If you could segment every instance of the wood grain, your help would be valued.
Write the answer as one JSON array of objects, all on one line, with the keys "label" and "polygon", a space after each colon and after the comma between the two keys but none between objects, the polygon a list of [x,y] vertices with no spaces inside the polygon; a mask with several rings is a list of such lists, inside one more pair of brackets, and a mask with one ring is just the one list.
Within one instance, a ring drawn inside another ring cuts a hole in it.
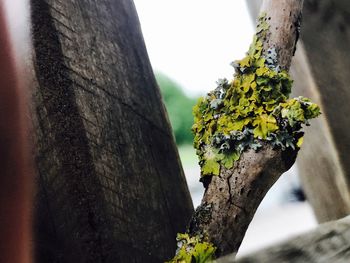
[{"label": "wood grain", "polygon": [[183,231],[193,209],[186,183],[168,120],[146,51],[134,5],[131,0],[72,0],[68,1],[52,0],[31,0],[33,45],[32,70],[34,88],[32,108],[37,144],[36,161],[39,173],[39,191],[36,198],[36,219],[35,224],[36,262],[161,262],[173,255],[176,233]]},{"label": "wood grain", "polygon": [[237,260],[234,259],[234,255],[228,256],[219,260],[218,263],[229,263],[233,262],[242,263],[257,263],[284,262],[295,263],[299,262],[318,263],[324,263],[328,262],[337,263],[344,263],[349,262],[350,254],[350,217],[345,217],[345,218],[320,225],[319,227],[314,230],[281,243],[262,250]]},{"label": "wood grain", "polygon": [[[301,29],[301,41],[298,46],[291,68],[291,74],[294,80],[293,91],[293,96],[307,96],[319,105],[323,114],[318,118],[311,121],[311,126],[306,128],[306,133],[304,143],[297,160],[298,168],[303,188],[319,222],[324,222],[341,218],[350,213],[349,168],[348,156],[349,134],[347,130],[349,119],[346,114],[341,113],[349,111],[347,83],[350,81],[348,72],[349,62],[349,30],[347,25],[349,20],[350,8],[348,1],[339,0],[331,1],[325,0],[321,1],[305,0],[303,25]],[[247,4],[255,21],[257,15],[257,11],[261,4],[260,0],[247,0]]]}]

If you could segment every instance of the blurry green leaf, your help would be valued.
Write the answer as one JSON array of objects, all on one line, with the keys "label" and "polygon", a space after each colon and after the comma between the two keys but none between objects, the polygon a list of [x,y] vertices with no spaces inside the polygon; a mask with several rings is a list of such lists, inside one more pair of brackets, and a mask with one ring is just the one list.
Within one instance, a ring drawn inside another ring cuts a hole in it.
[{"label": "blurry green leaf", "polygon": [[267,78],[262,77],[258,77],[256,80],[256,82],[259,86],[267,84],[269,81],[269,79]]},{"label": "blurry green leaf", "polygon": [[202,168],[202,175],[219,175],[220,169],[220,165],[216,159],[208,159],[210,160],[205,160],[203,165]]},{"label": "blurry green leaf", "polygon": [[249,67],[250,65],[250,58],[249,57],[245,57],[245,58],[239,61],[240,67]]},{"label": "blurry green leaf", "polygon": [[276,120],[273,116],[265,115],[267,114],[263,114],[259,116],[254,120],[253,124],[255,127],[254,132],[254,136],[259,138],[266,139],[267,135],[272,132],[276,131],[278,128],[277,123],[276,125]]},{"label": "blurry green leaf", "polygon": [[222,160],[222,164],[228,169],[232,168],[234,164],[235,161],[239,160],[240,156],[240,153],[239,153],[235,151],[229,153],[225,153],[223,158]]},{"label": "blurry green leaf", "polygon": [[303,143],[303,141],[304,137],[301,137],[298,139],[297,146],[300,148]]},{"label": "blurry green leaf", "polygon": [[216,249],[212,244],[205,242],[203,243],[197,243],[194,248],[193,252],[194,262],[197,263],[207,263],[211,262],[214,258],[214,254]]},{"label": "blurry green leaf", "polygon": [[261,57],[262,58],[257,59],[254,64],[254,66],[259,67],[257,68],[261,68],[264,67],[265,63],[265,58]]},{"label": "blurry green leaf", "polygon": [[184,93],[179,85],[163,74],[159,73],[156,73],[156,78],[161,91],[162,95],[169,117],[176,141],[179,144],[192,144],[193,138],[191,128],[193,124],[192,109],[195,104],[197,105],[193,112],[195,113],[195,118],[199,118],[202,114],[202,110],[206,108],[203,97],[201,100],[201,103],[196,104],[196,103],[196,99],[193,99],[189,97]]},{"label": "blurry green leaf", "polygon": [[317,104],[311,103],[307,106],[305,113],[305,117],[306,119],[310,119],[315,118],[320,115],[320,108]]},{"label": "blurry green leaf", "polygon": [[267,67],[261,67],[256,70],[256,74],[257,76],[261,76],[270,71],[269,70]]},{"label": "blurry green leaf", "polygon": [[213,244],[207,241],[206,238],[195,236],[191,237],[187,234],[178,234],[176,239],[178,243],[179,248],[177,252],[175,257],[171,260],[166,263],[211,263],[214,259],[216,249]]},{"label": "blurry green leaf", "polygon": [[[287,71],[281,70],[277,63],[277,51],[273,48],[269,49],[262,54],[263,48],[262,40],[266,35],[269,26],[264,15],[259,18],[257,31],[246,57],[232,64],[235,68],[234,79],[230,83],[226,80],[206,96],[203,102],[194,109],[195,121],[193,128],[195,135],[194,143],[199,157],[203,175],[219,174],[221,164],[228,168],[232,167],[243,151],[250,149],[258,150],[262,145],[259,140],[266,140],[273,145],[284,150],[289,147],[294,149],[302,143],[300,128],[310,119],[320,115],[320,110],[318,106],[305,98],[288,99],[293,82]],[[214,150],[218,151],[213,155]]]}]

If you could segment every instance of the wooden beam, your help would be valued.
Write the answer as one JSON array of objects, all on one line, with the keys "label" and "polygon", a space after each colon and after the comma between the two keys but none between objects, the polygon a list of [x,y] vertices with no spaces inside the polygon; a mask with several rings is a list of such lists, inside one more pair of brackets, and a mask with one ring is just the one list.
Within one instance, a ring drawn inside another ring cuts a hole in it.
[{"label": "wooden beam", "polygon": [[193,211],[193,207],[170,127],[148,57],[144,43],[135,7],[132,1],[116,0],[31,0],[31,13],[33,43],[32,58],[28,59],[33,78],[32,110],[36,143],[36,161],[38,168],[38,192],[36,197],[35,224],[35,262],[161,262],[173,255],[176,233],[183,231]]},{"label": "wooden beam", "polygon": [[[340,218],[350,213],[350,199],[349,182],[350,174],[349,153],[347,145],[350,141],[349,133],[346,132],[350,122],[344,113],[349,111],[350,106],[346,99],[350,94],[347,88],[347,84],[350,80],[350,76],[347,72],[350,62],[348,48],[350,40],[346,22],[350,10],[348,2],[339,0],[333,1],[317,1],[305,0],[303,22],[301,33],[301,40],[297,47],[296,54],[291,67],[291,74],[294,80],[293,96],[305,95],[320,105],[323,114],[318,118],[311,121],[311,127],[307,127],[304,143],[297,160],[298,169],[304,190],[319,222],[323,222]],[[246,0],[252,16],[255,20],[260,4],[260,0]]]},{"label": "wooden beam", "polygon": [[314,230],[286,241],[262,250],[237,260],[234,259],[234,254],[217,260],[218,263],[254,263],[286,262],[293,263],[301,262],[316,263],[321,262],[344,263],[349,261],[350,255],[350,216],[342,219],[323,224],[318,227]]}]

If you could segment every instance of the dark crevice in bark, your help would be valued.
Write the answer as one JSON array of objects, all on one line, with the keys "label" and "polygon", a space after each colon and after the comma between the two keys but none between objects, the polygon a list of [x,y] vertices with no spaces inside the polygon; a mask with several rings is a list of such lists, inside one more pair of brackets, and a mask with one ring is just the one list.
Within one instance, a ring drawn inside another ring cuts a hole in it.
[{"label": "dark crevice in bark", "polygon": [[[233,175],[232,174],[228,176],[226,180],[227,181],[228,189],[229,196],[228,201],[230,204],[234,204],[232,200],[232,194],[230,180]],[[234,185],[233,186],[234,188]]]}]

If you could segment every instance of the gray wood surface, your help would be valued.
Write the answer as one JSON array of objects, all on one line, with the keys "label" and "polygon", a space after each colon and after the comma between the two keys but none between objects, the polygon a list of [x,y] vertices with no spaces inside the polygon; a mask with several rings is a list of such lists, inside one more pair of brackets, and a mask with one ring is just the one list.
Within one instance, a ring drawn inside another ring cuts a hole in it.
[{"label": "gray wood surface", "polygon": [[[323,222],[340,218],[350,213],[350,198],[349,194],[350,172],[350,154],[349,150],[350,144],[350,134],[347,129],[350,125],[350,120],[349,116],[350,106],[349,102],[350,96],[349,84],[350,80],[350,36],[349,32],[350,10],[349,1],[339,0],[328,0],[316,1],[306,0],[304,6],[304,24],[302,28],[302,38],[306,56],[317,89],[321,107],[325,119],[324,126],[325,133],[329,138],[325,140],[325,136],[314,130],[310,132],[314,136],[309,138],[312,143],[301,157],[300,168],[303,175],[302,179],[309,200],[313,206],[316,215],[319,221]],[[326,145],[332,146],[327,150]],[[331,179],[335,183],[330,183]]]},{"label": "gray wood surface", "polygon": [[[305,129],[306,133],[304,143],[297,159],[298,169],[305,192],[319,222],[324,222],[341,218],[350,213],[350,198],[349,183],[350,173],[349,150],[350,136],[347,130],[350,120],[346,112],[350,111],[348,100],[350,93],[347,84],[350,80],[349,67],[350,59],[349,47],[350,42],[348,26],[350,7],[349,2],[344,0],[323,0],[319,1],[304,0],[303,23],[301,30],[301,40],[297,48],[296,54],[291,67],[291,74],[294,80],[293,95],[297,96],[301,95],[309,97],[321,106],[322,115],[318,118],[311,121],[311,126]],[[261,0],[246,0],[247,4],[254,20],[257,15]]]},{"label": "gray wood surface", "polygon": [[218,263],[229,263],[233,262],[242,263],[268,263],[272,262],[285,263],[345,263],[350,261],[350,216],[342,219],[323,224],[314,230],[271,247],[257,252],[242,258],[235,261],[234,255],[218,260]]},{"label": "gray wood surface", "polygon": [[32,108],[37,151],[35,155],[38,173],[35,213],[35,262],[114,262],[161,262],[172,257],[176,248],[175,239],[177,232],[182,232],[193,211],[192,204],[168,120],[146,51],[134,5],[131,0],[31,0],[33,51],[28,67],[32,72],[33,83]]}]

